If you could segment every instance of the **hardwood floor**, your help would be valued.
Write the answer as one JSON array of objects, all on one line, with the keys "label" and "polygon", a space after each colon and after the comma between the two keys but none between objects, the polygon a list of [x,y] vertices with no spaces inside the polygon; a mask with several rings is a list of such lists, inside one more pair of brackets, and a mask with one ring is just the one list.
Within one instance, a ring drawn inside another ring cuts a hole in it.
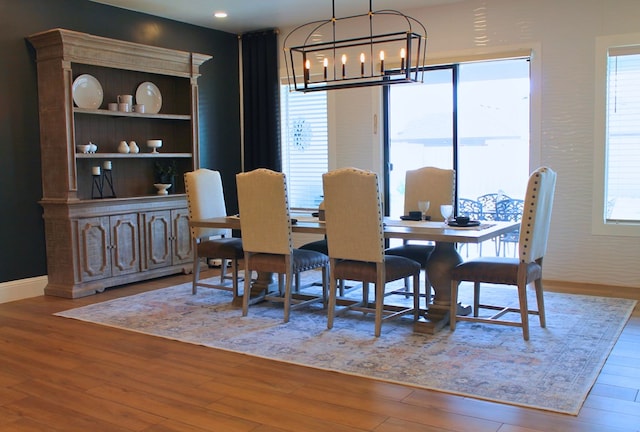
[{"label": "hardwood floor", "polygon": [[[244,431],[265,432],[288,431],[375,431],[379,432],[490,431],[494,432],[571,431],[640,431],[640,306],[636,308],[581,411],[577,417],[499,404],[286,364],[52,316],[54,312],[188,281],[188,274],[108,290],[102,294],[74,300],[41,296],[0,305],[0,431],[157,431]],[[576,287],[555,286],[550,289],[576,292]],[[627,296],[640,296],[640,290],[630,290]],[[605,295],[605,288],[590,294]]]}]

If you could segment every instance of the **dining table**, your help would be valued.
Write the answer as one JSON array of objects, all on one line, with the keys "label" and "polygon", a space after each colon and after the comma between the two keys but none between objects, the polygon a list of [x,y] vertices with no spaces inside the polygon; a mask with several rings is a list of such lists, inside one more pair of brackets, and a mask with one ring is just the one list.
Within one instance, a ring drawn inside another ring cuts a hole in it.
[{"label": "dining table", "polygon": [[[481,243],[519,228],[520,222],[483,221],[477,226],[451,226],[441,221],[425,221],[399,220],[385,216],[383,225],[385,238],[393,238],[406,240],[427,241],[434,243],[434,249],[427,262],[425,270],[434,293],[433,301],[420,314],[420,318],[413,322],[413,332],[433,334],[448,324],[451,299],[451,270],[463,261],[456,247],[457,243]],[[325,234],[325,224],[316,217],[301,215],[292,215],[296,223],[292,223],[292,233]],[[241,230],[240,219],[237,215],[189,221],[191,227],[225,228],[235,230]],[[272,282],[272,274],[260,274],[252,286],[252,291],[259,293],[269,289]],[[458,305],[460,314],[470,314],[471,306]]]}]

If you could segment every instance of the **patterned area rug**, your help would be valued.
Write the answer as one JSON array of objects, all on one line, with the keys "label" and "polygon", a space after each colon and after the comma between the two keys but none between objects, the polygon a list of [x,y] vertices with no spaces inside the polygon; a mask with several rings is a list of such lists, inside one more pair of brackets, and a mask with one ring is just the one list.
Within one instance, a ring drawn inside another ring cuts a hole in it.
[{"label": "patterned area rug", "polygon": [[[62,312],[57,315],[186,342],[287,362],[492,401],[576,415],[636,304],[631,300],[551,293],[546,293],[547,329],[540,328],[536,317],[532,317],[530,342],[523,341],[520,328],[460,322],[453,333],[447,328],[435,335],[413,334],[410,320],[384,321],[380,338],[373,337],[373,316],[355,312],[336,317],[333,330],[326,330],[326,314],[319,305],[292,311],[289,324],[283,324],[281,304],[263,303],[252,306],[247,317],[241,317],[241,310],[230,305],[231,293],[201,288],[196,296],[191,295],[190,283],[179,285]],[[498,298],[516,304],[515,290],[494,287],[483,291],[483,302]],[[471,289],[460,289],[469,296]],[[358,290],[352,290],[350,295],[358,295]]]}]

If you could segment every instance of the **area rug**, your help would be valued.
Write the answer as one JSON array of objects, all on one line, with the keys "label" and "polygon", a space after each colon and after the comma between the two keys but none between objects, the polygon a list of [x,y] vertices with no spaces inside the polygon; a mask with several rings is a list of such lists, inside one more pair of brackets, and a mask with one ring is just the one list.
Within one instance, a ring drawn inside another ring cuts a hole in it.
[{"label": "area rug", "polygon": [[[373,337],[373,317],[355,311],[336,317],[332,331],[326,329],[326,312],[318,305],[292,311],[290,323],[284,324],[282,305],[266,302],[251,306],[248,317],[242,317],[240,309],[231,305],[231,293],[218,290],[200,289],[197,295],[191,295],[191,284],[179,285],[57,313],[56,315],[269,359],[497,402],[576,415],[636,304],[634,300],[551,293],[546,293],[547,329],[540,328],[536,317],[532,317],[530,341],[523,341],[521,328],[461,322],[453,333],[448,327],[434,335],[413,334],[411,320],[384,321],[380,338]],[[517,301],[512,289],[495,287],[490,289],[488,301],[497,299]]]}]

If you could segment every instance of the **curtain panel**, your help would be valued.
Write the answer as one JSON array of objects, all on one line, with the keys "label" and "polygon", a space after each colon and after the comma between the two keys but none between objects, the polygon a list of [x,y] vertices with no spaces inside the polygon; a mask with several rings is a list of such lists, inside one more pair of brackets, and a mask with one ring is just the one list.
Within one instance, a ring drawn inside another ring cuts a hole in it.
[{"label": "curtain panel", "polygon": [[244,133],[244,170],[248,171],[258,168],[266,168],[278,171],[282,171],[280,137],[280,118],[278,50],[278,30],[266,30],[257,32],[246,33],[241,36],[242,46],[242,54]]}]

